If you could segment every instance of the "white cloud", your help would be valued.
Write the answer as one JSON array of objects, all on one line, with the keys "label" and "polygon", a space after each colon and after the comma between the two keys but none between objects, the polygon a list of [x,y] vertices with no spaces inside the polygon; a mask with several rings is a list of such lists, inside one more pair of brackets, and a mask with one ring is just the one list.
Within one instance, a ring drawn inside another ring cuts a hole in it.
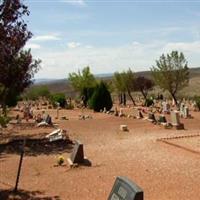
[{"label": "white cloud", "polygon": [[26,44],[25,48],[28,49],[40,49],[41,47],[39,44],[29,43],[27,44]]},{"label": "white cloud", "polygon": [[164,51],[168,51],[167,52],[174,50],[177,50],[189,53],[197,53],[199,52],[200,54],[200,41],[197,41],[193,42],[177,42],[165,44],[167,45],[164,47]]},{"label": "white cloud", "polygon": [[85,6],[86,4],[84,0],[61,0],[61,2],[65,2],[72,5],[76,5]]},{"label": "white cloud", "polygon": [[86,45],[85,48],[90,49],[94,47],[91,45]]},{"label": "white cloud", "polygon": [[79,45],[79,48],[68,48],[64,51],[51,51],[47,49],[46,50],[34,52],[36,57],[42,59],[43,66],[42,70],[38,73],[36,77],[41,78],[53,78],[66,78],[68,74],[89,65],[91,67],[91,71],[96,74],[103,73],[108,73],[125,70],[130,67],[132,70],[137,71],[149,70],[151,66],[155,64],[155,60],[159,58],[162,53],[166,53],[172,50],[182,50],[185,56],[188,61],[189,67],[196,67],[200,66],[199,58],[200,48],[200,41],[193,42],[189,43],[168,43],[161,41],[153,41],[149,43],[144,43],[134,42],[126,45],[122,45],[117,47],[97,47],[87,48],[86,45]]},{"label": "white cloud", "polygon": [[67,45],[68,48],[76,48],[80,46],[81,44],[77,42],[69,42]]},{"label": "white cloud", "polygon": [[61,39],[57,36],[53,35],[39,35],[41,36],[37,36],[33,38],[32,37],[32,41],[52,41],[59,40]]}]

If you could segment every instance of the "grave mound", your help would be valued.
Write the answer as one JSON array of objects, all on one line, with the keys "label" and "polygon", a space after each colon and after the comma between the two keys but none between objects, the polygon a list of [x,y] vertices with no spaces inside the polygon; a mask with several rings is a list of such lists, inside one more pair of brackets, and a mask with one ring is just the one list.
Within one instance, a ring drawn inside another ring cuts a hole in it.
[{"label": "grave mound", "polygon": [[34,156],[42,154],[56,154],[62,152],[71,152],[73,145],[72,141],[68,138],[66,138],[62,140],[58,140],[53,142],[48,142],[50,141],[46,138],[27,138],[23,137],[25,138],[15,138],[8,141],[4,143],[0,144],[0,153],[19,154],[20,154],[21,150],[21,147],[25,139],[26,143],[25,148],[25,150],[26,155]]}]

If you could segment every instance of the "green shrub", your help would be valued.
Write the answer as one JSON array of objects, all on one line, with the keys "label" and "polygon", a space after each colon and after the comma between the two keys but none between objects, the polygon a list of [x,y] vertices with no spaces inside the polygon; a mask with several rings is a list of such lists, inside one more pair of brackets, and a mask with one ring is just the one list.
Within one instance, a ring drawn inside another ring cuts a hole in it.
[{"label": "green shrub", "polygon": [[196,96],[194,99],[196,103],[196,105],[198,108],[199,111],[200,109],[200,96]]},{"label": "green shrub", "polygon": [[89,103],[89,107],[95,111],[99,112],[101,110],[105,108],[103,107],[105,107],[107,111],[111,109],[113,105],[110,93],[106,84],[102,81],[96,86],[96,88],[94,90],[93,94],[88,103]]},{"label": "green shrub", "polygon": [[6,126],[10,120],[10,118],[8,117],[0,116],[0,124],[2,127],[6,127]]},{"label": "green shrub", "polygon": [[66,101],[65,94],[63,93],[55,93],[57,94],[52,94],[51,97],[51,104],[52,102],[53,106],[57,106],[57,103],[59,103],[60,107],[65,108],[66,106]]},{"label": "green shrub", "polygon": [[149,107],[153,105],[154,103],[152,99],[146,99],[145,104],[145,106]]}]

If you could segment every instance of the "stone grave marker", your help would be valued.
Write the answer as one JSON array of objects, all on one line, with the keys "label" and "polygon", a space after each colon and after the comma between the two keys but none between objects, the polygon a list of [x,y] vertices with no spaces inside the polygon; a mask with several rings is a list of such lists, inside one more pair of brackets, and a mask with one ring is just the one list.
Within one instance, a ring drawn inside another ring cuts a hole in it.
[{"label": "stone grave marker", "polygon": [[141,110],[138,110],[138,112],[136,118],[138,119],[142,119],[143,118],[143,114],[142,114]]},{"label": "stone grave marker", "polygon": [[117,177],[115,181],[114,185],[110,194],[108,198],[108,200],[143,200],[143,190],[133,182],[125,177]]},{"label": "stone grave marker", "polygon": [[124,117],[124,115],[123,108],[120,108],[119,117]]},{"label": "stone grave marker", "polygon": [[170,104],[166,102],[163,102],[162,105],[163,109],[163,113],[168,114],[170,113]]},{"label": "stone grave marker", "polygon": [[114,114],[114,116],[119,116],[119,113],[117,107],[115,107]]},{"label": "stone grave marker", "polygon": [[180,116],[183,117],[184,117],[185,104],[182,102],[180,105]]},{"label": "stone grave marker", "polygon": [[184,108],[183,117],[185,118],[189,118],[190,117],[189,113],[189,109],[186,105]]},{"label": "stone grave marker", "polygon": [[174,127],[179,130],[180,129],[184,129],[184,126],[181,122],[180,124],[179,112],[177,111],[172,111],[171,114],[171,119],[173,127]]},{"label": "stone grave marker", "polygon": [[166,124],[167,122],[165,115],[161,115],[160,114],[159,119],[158,121],[162,124]]},{"label": "stone grave marker", "polygon": [[154,113],[151,113],[151,111],[148,115],[148,120],[152,122],[156,122],[156,119]]},{"label": "stone grave marker", "polygon": [[71,154],[69,159],[68,160],[69,164],[71,165],[75,164],[79,164],[84,163],[84,154],[83,145],[80,141],[76,141],[75,144],[74,148]]}]

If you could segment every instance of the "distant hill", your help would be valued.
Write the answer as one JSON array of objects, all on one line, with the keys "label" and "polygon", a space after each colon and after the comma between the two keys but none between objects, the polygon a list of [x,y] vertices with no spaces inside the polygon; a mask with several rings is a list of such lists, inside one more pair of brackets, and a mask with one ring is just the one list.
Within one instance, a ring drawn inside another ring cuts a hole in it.
[{"label": "distant hill", "polygon": [[[41,85],[46,85],[49,89],[50,91],[54,93],[61,92],[65,93],[67,95],[74,96],[75,93],[68,80],[66,79],[37,79],[32,87],[38,87]],[[190,83],[189,85],[186,89],[182,92],[188,95],[192,95],[197,94],[195,95],[200,95],[200,67],[198,68],[191,68],[190,71]],[[102,74],[94,75],[98,78],[107,80],[112,78],[113,76],[114,75],[110,73],[108,74]],[[151,78],[151,72],[149,71],[143,71],[141,72],[136,72],[136,75],[139,76],[144,76],[150,78]]]}]

